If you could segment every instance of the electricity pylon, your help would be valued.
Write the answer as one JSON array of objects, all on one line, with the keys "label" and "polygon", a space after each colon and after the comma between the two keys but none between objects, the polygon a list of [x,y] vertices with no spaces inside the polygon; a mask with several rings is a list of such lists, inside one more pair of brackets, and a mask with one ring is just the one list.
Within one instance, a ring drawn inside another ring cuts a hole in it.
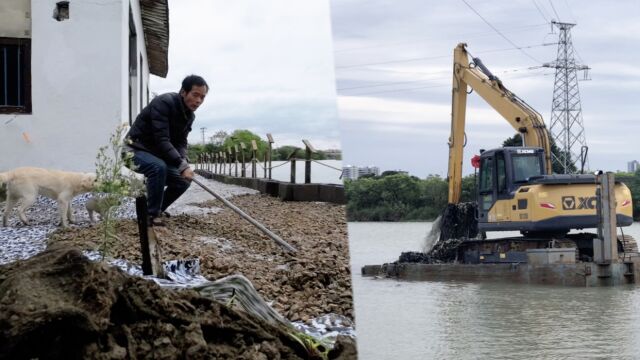
[{"label": "electricity pylon", "polygon": [[587,147],[582,116],[577,74],[578,70],[584,71],[584,79],[588,79],[588,66],[576,63],[575,52],[572,42],[570,30],[575,24],[552,21],[552,25],[559,29],[559,35],[557,57],[554,62],[543,64],[543,67],[555,68],[555,77],[550,126],[551,136],[561,151],[557,154],[552,154],[552,161],[561,165],[564,173],[568,173],[588,167],[587,154]]}]

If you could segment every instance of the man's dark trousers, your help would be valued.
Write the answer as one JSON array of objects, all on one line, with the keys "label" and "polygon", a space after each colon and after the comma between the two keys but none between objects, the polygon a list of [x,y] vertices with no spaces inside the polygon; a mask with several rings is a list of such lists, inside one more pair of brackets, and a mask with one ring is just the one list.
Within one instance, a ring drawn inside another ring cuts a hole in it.
[{"label": "man's dark trousers", "polygon": [[146,151],[136,150],[134,153],[133,162],[137,166],[136,171],[143,174],[146,178],[146,185],[148,201],[148,212],[150,216],[155,217],[159,216],[165,210],[189,188],[191,182],[181,176],[176,167],[168,165],[161,159]]}]

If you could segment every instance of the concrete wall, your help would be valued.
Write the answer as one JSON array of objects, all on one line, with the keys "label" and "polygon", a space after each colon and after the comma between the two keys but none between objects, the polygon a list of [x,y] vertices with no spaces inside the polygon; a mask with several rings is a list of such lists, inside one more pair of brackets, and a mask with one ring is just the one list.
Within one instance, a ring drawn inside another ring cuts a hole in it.
[{"label": "concrete wall", "polygon": [[[95,0],[90,2],[70,1],[70,19],[57,22],[52,16],[56,1],[31,0],[32,23],[31,76],[32,100],[32,113],[0,115],[0,171],[22,166],[34,166],[76,171],[93,171],[96,155],[99,147],[107,144],[110,135],[121,122],[128,122],[128,65],[129,1]],[[142,52],[146,68],[146,57],[137,1],[132,1],[138,29],[138,50]],[[148,72],[142,72],[145,89],[148,82]]]}]

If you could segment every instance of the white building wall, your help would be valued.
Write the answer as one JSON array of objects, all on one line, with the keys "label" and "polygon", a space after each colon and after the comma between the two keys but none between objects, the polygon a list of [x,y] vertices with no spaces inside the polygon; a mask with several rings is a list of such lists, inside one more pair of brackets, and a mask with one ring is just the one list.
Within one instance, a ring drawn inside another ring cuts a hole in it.
[{"label": "white building wall", "polygon": [[[31,76],[32,114],[16,114],[0,115],[0,171],[22,166],[33,166],[76,171],[92,171],[95,167],[95,159],[99,147],[107,144],[110,136],[118,124],[128,121],[128,67],[129,1],[94,0],[90,2],[70,1],[70,19],[59,22],[52,18],[55,1],[32,0],[31,6],[32,20]],[[142,76],[144,90],[148,81],[148,70],[139,10],[137,1],[132,1],[138,35],[138,50],[144,57]]]},{"label": "white building wall", "polygon": [[[121,115],[122,122],[128,124],[129,120],[129,44],[129,20],[130,8],[137,33],[137,53],[136,58],[138,70],[137,76],[133,81],[133,93],[134,101],[132,105],[133,113],[133,120],[135,120],[135,116],[149,101],[147,94],[147,90],[149,82],[148,58],[147,57],[139,3],[137,0],[127,1],[123,1],[122,22],[123,26],[121,36],[123,47],[120,60],[121,66],[123,70],[121,74],[121,96],[123,105]],[[139,60],[141,55],[143,59],[142,67],[140,67]],[[140,91],[142,88],[142,104],[140,104]]]}]

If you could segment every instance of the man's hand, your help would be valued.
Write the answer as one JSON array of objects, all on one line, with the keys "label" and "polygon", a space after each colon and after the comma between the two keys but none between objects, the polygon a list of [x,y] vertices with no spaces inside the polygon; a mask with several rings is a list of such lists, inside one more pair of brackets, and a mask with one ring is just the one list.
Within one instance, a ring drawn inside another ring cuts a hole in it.
[{"label": "man's hand", "polygon": [[190,168],[186,168],[181,174],[182,177],[190,181],[193,180],[194,176],[194,171],[189,167]]}]

